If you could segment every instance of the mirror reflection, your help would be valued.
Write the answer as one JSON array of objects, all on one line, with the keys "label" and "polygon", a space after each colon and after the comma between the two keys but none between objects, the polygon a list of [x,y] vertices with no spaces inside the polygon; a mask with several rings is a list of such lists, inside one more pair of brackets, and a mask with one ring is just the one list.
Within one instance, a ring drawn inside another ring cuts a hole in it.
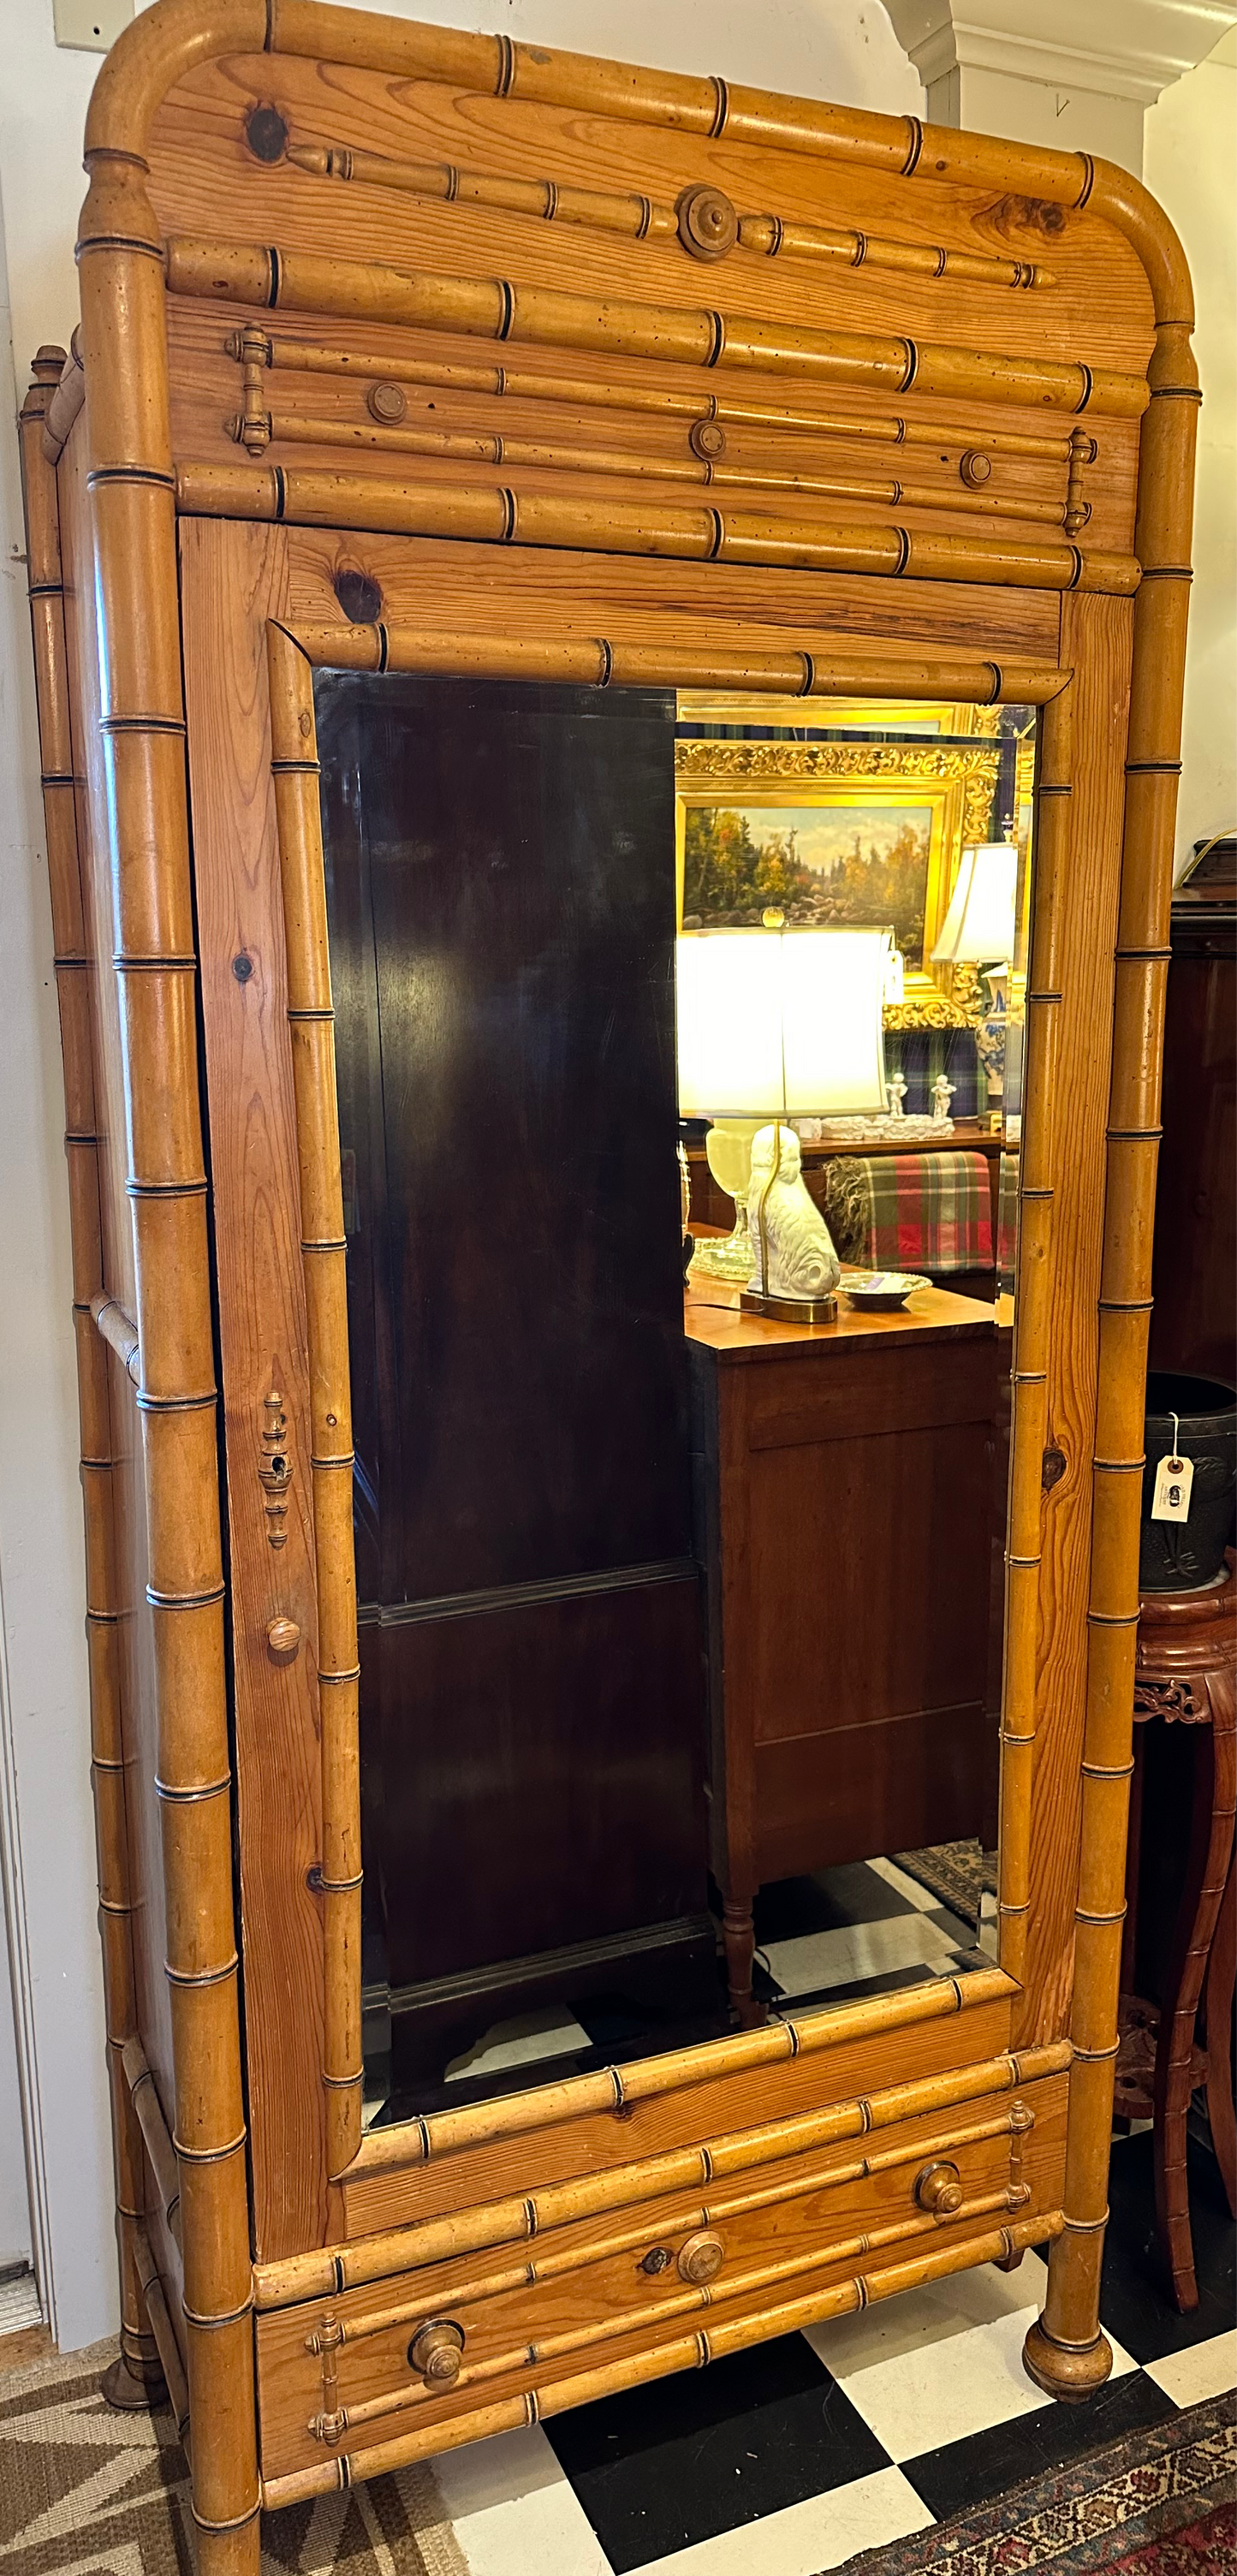
[{"label": "mirror reflection", "polygon": [[985,1964],[994,1956],[997,1778],[1022,1042],[1030,894],[1034,711],[325,674],[316,683],[348,1259],[360,1637],[367,2120],[399,2119]]}]

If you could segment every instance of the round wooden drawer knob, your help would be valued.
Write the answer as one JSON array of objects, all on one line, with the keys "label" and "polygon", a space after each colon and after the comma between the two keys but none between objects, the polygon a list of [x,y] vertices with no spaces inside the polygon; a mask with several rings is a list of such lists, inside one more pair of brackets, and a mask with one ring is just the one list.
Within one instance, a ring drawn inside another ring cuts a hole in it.
[{"label": "round wooden drawer knob", "polygon": [[922,2169],[915,2182],[914,2197],[921,2208],[937,2217],[949,2217],[957,2214],[963,2203],[963,2190],[956,2166],[944,2161],[930,2164]]},{"label": "round wooden drawer knob", "polygon": [[287,1660],[295,1654],[301,1642],[301,1632],[298,1624],[293,1620],[279,1615],[269,1622],[266,1632],[268,1647],[272,1656],[279,1660]]},{"label": "round wooden drawer knob", "polygon": [[452,2321],[430,2321],[418,2330],[408,2349],[410,2367],[419,2374],[427,2388],[439,2390],[450,2386],[459,2377],[465,2339],[463,2330]]},{"label": "round wooden drawer knob", "polygon": [[712,2232],[701,2232],[689,2237],[681,2248],[677,2260],[677,2268],[682,2279],[694,2286],[702,2286],[712,2280],[721,2269],[725,2258],[725,2249],[721,2238]]}]

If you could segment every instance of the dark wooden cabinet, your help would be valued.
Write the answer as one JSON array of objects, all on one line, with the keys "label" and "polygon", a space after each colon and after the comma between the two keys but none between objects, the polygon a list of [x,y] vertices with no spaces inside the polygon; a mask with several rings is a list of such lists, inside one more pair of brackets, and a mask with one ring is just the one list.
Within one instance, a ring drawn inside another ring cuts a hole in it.
[{"label": "dark wooden cabinet", "polygon": [[1154,1300],[1150,1336],[1150,1366],[1160,1370],[1182,1370],[1237,1385],[1237,1317],[1233,1287],[1237,1278],[1237,908],[1230,872],[1230,885],[1184,887],[1172,907],[1152,1287]]},{"label": "dark wooden cabinet", "polygon": [[999,1335],[992,1307],[933,1289],[897,1315],[864,1317],[842,1304],[836,1325],[813,1329],[775,1325],[689,1294],[686,1309],[691,1369],[698,1548],[706,1569],[711,1727],[710,1802],[712,1867],[724,1897],[730,1990],[741,2011],[751,2010],[752,1902],[759,1885],[853,1859],[993,1832],[998,1739],[990,1644]]}]

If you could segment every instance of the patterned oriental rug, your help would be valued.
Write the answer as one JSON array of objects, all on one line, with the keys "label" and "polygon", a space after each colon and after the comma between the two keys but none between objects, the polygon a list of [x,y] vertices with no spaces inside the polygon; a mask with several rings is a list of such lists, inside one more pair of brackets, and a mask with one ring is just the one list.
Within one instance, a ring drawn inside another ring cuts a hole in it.
[{"label": "patterned oriental rug", "polygon": [[995,1893],[997,1885],[997,1853],[985,1851],[977,1839],[893,1854],[895,1864],[963,1919],[978,1927],[983,1892]]},{"label": "patterned oriental rug", "polygon": [[[187,2471],[170,2412],[123,2414],[107,2408],[98,2392],[99,2377],[116,2348],[109,2342],[62,2360],[56,2357],[0,2375],[0,2576],[143,2576],[194,2576]],[[440,2576],[468,2576],[467,2564],[446,2521],[431,2471],[419,2467],[346,2492],[266,2516],[263,2525],[263,2576]]]},{"label": "patterned oriental rug", "polygon": [[846,2562],[845,2576],[961,2576],[1030,2576],[1030,2571],[1051,2570],[1053,2576],[1091,2576],[1091,2570],[1122,2571],[1122,2576],[1231,2576],[1237,2557],[1237,2419],[1231,2393],[1190,2409],[1018,2487],[969,2514]]}]

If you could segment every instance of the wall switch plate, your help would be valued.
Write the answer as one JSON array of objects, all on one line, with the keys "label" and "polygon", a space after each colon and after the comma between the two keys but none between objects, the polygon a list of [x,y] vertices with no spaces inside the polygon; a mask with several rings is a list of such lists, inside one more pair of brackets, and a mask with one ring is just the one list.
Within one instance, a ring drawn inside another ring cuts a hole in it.
[{"label": "wall switch plate", "polygon": [[54,30],[56,45],[67,48],[106,52],[134,17],[134,0],[53,0]]}]

